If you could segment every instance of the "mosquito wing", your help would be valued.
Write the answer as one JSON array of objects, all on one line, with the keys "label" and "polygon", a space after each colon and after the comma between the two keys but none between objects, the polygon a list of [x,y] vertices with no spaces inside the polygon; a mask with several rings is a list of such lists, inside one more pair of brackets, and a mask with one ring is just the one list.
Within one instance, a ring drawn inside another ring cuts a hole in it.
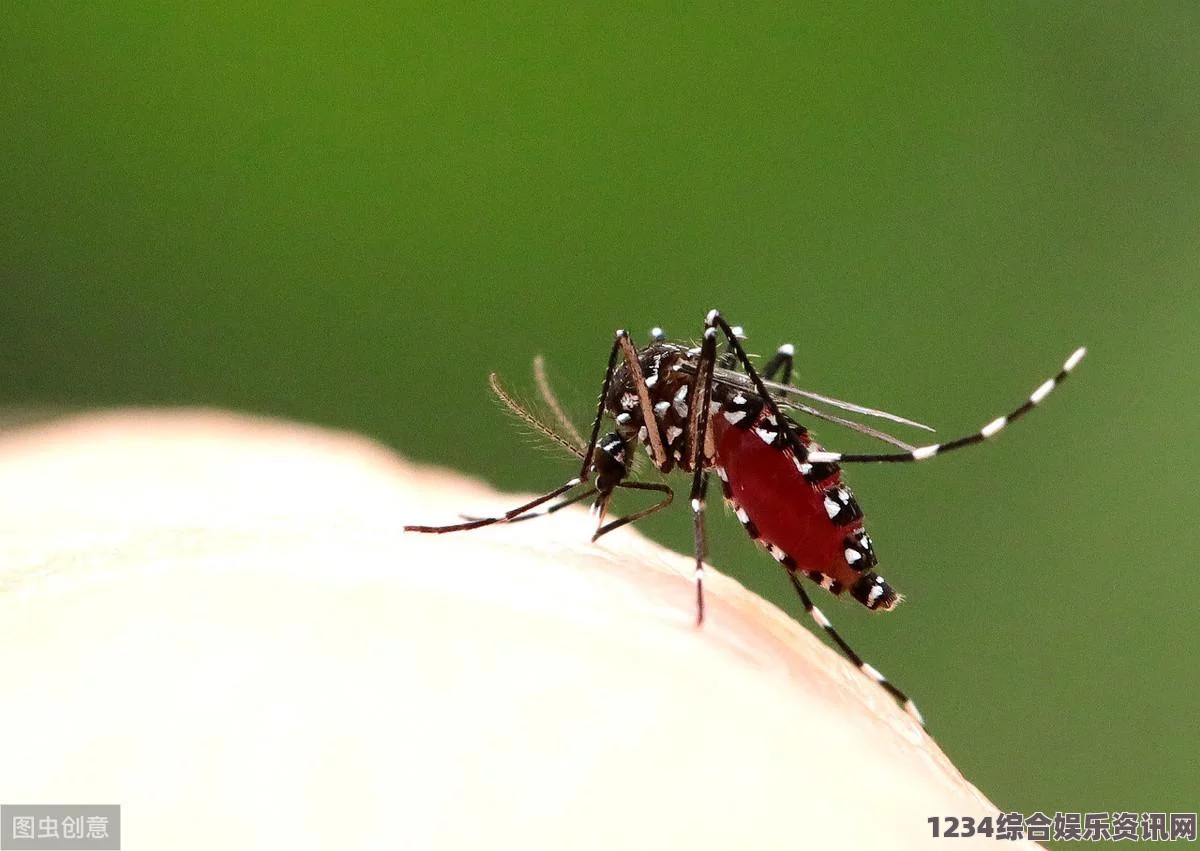
[{"label": "mosquito wing", "polygon": [[[933,432],[933,428],[922,423],[894,414],[777,382],[763,380],[763,384],[775,397],[778,404],[783,408],[800,411],[812,417],[836,424],[874,439],[905,449],[911,449],[913,445],[879,429],[814,407],[789,397],[800,396],[822,404],[852,413],[887,420],[901,425]],[[717,369],[714,373],[714,381],[752,393],[758,392],[747,375],[733,370]]]}]

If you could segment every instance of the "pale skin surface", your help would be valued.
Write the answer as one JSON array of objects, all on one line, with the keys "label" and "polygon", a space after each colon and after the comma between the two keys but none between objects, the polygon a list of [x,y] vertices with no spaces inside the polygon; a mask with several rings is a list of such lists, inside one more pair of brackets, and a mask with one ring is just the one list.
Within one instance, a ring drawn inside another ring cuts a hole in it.
[{"label": "pale skin surface", "polygon": [[[663,550],[625,528],[591,545],[591,519],[580,509],[525,523],[441,536],[402,533],[402,524],[453,522],[459,512],[495,512],[522,502],[445,471],[411,466],[365,438],[222,413],[128,411],[84,416],[0,432],[0,801],[6,803],[120,803],[125,848],[332,848],[709,849],[962,847],[972,840],[932,840],[927,816],[997,814],[921,730],[881,690],[790,618],[709,569],[706,624],[695,628],[690,558]],[[747,543],[747,556],[776,566]]]}]

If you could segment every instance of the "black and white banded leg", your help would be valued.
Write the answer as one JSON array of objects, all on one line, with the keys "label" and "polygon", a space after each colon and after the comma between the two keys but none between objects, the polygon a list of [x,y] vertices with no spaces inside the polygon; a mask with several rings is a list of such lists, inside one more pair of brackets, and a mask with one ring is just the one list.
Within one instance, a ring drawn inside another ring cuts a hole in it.
[{"label": "black and white banded leg", "polygon": [[[718,361],[717,366],[722,369],[732,369],[736,366],[737,360],[736,353],[727,345],[725,350],[720,357]],[[732,332],[739,340],[743,340],[747,338],[741,326],[732,326]]]},{"label": "black and white banded leg", "polygon": [[925,720],[913,701],[903,692],[893,684],[879,671],[861,658],[839,634],[821,610],[814,605],[794,571],[789,571],[789,578],[806,611],[834,642],[845,656],[867,676],[873,680],[892,696],[917,722],[924,726]]},{"label": "black and white banded leg", "polygon": [[711,410],[713,376],[717,361],[716,348],[717,329],[707,322],[696,369],[687,397],[692,400],[688,413],[688,437],[693,476],[690,498],[690,504],[693,514],[694,551],[695,555],[694,578],[696,590],[697,626],[703,624],[704,612],[703,577],[707,545],[704,522],[705,507],[709,476],[705,468],[708,454],[706,445],[710,439],[708,429]]},{"label": "black and white banded leg", "polygon": [[667,485],[662,483],[650,482],[622,481],[615,486],[619,488],[649,491],[654,491],[664,494],[662,498],[652,505],[600,525],[591,540],[594,542],[604,535],[627,524],[635,522],[659,511],[670,505],[674,497],[674,491]]},{"label": "black and white banded leg", "polygon": [[[602,524],[593,535],[592,542],[620,527],[640,520],[669,506],[674,499],[674,491],[666,484],[651,482],[622,481],[615,486],[622,489],[655,491],[664,495],[659,501],[647,507]],[[591,487],[547,507],[529,511],[504,521],[510,523],[522,522],[550,515],[595,496],[600,493],[596,487]],[[464,520],[470,522],[484,521],[499,522],[494,518],[482,518],[462,514]],[[444,527],[431,527],[439,529]]]},{"label": "black and white banded leg", "polygon": [[994,419],[972,434],[942,443],[928,445],[897,453],[873,453],[857,454],[833,452],[823,450],[810,452],[807,460],[814,463],[913,462],[923,461],[944,453],[980,443],[994,436],[1011,423],[1024,416],[1043,401],[1058,386],[1062,383],[1084,358],[1087,349],[1080,347],[1069,356],[1058,373],[1038,386],[1024,403],[1008,414]]}]

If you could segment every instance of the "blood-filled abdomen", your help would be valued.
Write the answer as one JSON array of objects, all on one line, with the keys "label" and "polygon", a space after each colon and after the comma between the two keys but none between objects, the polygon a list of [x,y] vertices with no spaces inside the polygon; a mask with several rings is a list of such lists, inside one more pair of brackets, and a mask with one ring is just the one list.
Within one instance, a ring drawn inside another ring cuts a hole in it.
[{"label": "blood-filled abdomen", "polygon": [[[748,533],[766,547],[775,558],[791,570],[800,571],[836,595],[848,589],[853,597],[870,609],[893,609],[900,596],[872,569],[877,563],[870,538],[863,528],[862,512],[836,464],[810,464],[789,447],[775,417],[765,409],[758,412],[714,410],[711,422],[716,446],[715,466],[725,494]],[[804,428],[788,420],[788,425],[805,449],[819,449]]]}]

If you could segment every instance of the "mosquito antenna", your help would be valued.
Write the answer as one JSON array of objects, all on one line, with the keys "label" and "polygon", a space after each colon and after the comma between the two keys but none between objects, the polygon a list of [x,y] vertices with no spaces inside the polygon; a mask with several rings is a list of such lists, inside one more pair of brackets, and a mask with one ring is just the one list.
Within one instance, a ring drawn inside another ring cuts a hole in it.
[{"label": "mosquito antenna", "polygon": [[497,373],[490,373],[489,378],[489,384],[492,391],[497,397],[511,412],[548,439],[558,444],[580,459],[584,457],[584,450],[566,437],[558,433],[510,395],[501,384]]},{"label": "mosquito antenna", "polygon": [[560,427],[579,450],[579,454],[582,458],[583,439],[573,423],[566,415],[560,403],[549,382],[545,369],[545,361],[541,355],[536,355],[533,361],[533,369],[536,384],[544,400],[554,415]]}]

